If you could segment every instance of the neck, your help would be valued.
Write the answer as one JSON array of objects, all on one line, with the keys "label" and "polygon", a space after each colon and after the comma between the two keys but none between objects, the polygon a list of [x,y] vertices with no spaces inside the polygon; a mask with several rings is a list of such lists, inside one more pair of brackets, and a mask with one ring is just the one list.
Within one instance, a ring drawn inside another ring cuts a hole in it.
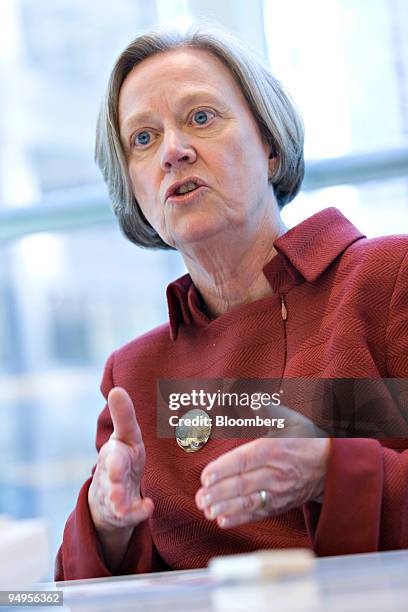
[{"label": "neck", "polygon": [[211,318],[215,318],[229,311],[251,302],[267,297],[273,293],[272,289],[263,273],[264,266],[277,254],[273,244],[275,240],[287,230],[278,216],[273,223],[264,223],[252,236],[248,234],[248,229],[244,227],[242,232],[234,231],[232,236],[223,233],[221,240],[219,236],[205,244],[196,245],[187,252],[182,253],[185,264],[195,285],[200,292],[205,302],[207,312]]}]

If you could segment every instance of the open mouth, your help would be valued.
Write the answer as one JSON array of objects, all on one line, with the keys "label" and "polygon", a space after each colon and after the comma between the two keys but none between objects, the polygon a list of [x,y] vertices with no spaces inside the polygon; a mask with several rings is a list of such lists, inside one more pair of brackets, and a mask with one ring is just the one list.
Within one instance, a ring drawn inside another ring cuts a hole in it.
[{"label": "open mouth", "polygon": [[175,190],[174,195],[178,195],[177,196],[186,194],[196,190],[201,186],[191,180],[190,182],[184,184],[179,187]]},{"label": "open mouth", "polygon": [[166,194],[166,200],[175,203],[189,202],[191,200],[195,199],[197,193],[202,191],[206,189],[206,186],[201,179],[195,177],[191,177],[182,182],[175,183],[168,190]]}]

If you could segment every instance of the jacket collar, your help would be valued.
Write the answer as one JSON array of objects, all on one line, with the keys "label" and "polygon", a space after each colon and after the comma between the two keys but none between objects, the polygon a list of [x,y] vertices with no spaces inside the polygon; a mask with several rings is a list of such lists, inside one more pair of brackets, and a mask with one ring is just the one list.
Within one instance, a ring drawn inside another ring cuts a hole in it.
[{"label": "jacket collar", "polygon": [[[328,208],[315,214],[288,231],[273,243],[278,254],[263,268],[264,273],[275,292],[285,292],[294,285],[304,281],[315,282],[319,277],[341,253],[357,240],[365,237],[337,208]],[[200,296],[193,283],[190,276],[186,274],[170,284],[167,288],[167,297],[169,313],[171,339],[176,340],[180,324],[193,325],[200,327],[207,325],[209,320],[202,310],[200,302]]]}]

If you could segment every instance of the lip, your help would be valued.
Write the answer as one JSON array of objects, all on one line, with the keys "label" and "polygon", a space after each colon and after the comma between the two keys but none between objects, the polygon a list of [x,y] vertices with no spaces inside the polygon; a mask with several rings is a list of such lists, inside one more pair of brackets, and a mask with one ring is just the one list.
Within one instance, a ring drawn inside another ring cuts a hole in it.
[{"label": "lip", "polygon": [[[183,201],[183,198],[188,199],[187,196],[191,196],[197,192],[197,191],[201,191],[200,187],[207,187],[207,185],[201,178],[194,176],[190,176],[192,177],[187,177],[181,181],[178,181],[172,184],[167,190],[165,194],[165,202],[170,198],[174,201]],[[175,193],[178,188],[185,184],[190,182],[194,182],[200,188],[182,195],[176,195]]]}]

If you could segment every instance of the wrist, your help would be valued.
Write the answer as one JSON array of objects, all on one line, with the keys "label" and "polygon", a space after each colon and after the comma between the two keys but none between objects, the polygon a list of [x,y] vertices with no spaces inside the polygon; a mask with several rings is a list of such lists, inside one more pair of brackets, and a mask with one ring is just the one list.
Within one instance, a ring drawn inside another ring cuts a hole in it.
[{"label": "wrist", "polygon": [[132,527],[113,527],[113,529],[109,528],[106,530],[99,530],[96,527],[97,537],[101,546],[101,550],[105,564],[113,574],[117,573],[124,558],[133,534],[134,528]]},{"label": "wrist", "polygon": [[323,446],[322,451],[321,458],[319,462],[319,475],[311,500],[322,505],[324,496],[327,467],[329,459],[331,447],[331,438],[326,439],[322,439]]}]

